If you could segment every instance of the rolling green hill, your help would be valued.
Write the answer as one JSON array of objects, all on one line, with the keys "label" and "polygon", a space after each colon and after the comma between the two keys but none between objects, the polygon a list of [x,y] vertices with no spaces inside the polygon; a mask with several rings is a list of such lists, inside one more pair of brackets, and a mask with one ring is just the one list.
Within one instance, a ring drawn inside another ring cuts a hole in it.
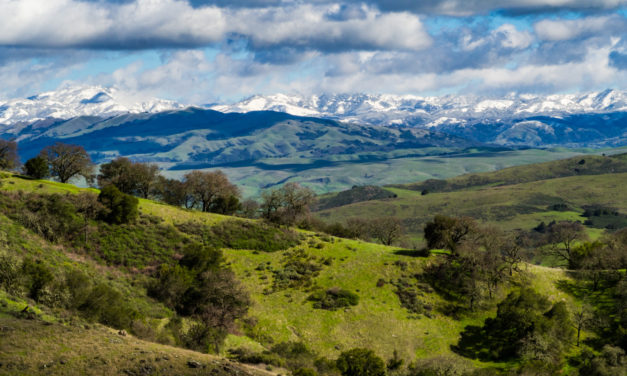
[{"label": "rolling green hill", "polygon": [[[421,238],[424,224],[436,214],[471,217],[494,224],[506,230],[520,229],[529,230],[543,221],[548,223],[554,220],[573,220],[586,221],[582,215],[586,206],[599,205],[616,209],[621,213],[627,213],[627,201],[624,197],[624,185],[627,180],[627,160],[624,154],[613,157],[599,157],[595,156],[577,157],[564,160],[509,168],[489,173],[464,175],[437,183],[427,182],[386,188],[398,196],[393,199],[366,201],[320,211],[315,214],[328,222],[342,222],[350,218],[373,218],[379,216],[395,216],[401,218],[408,237],[415,241]],[[598,234],[599,230],[591,229],[591,233]],[[548,178],[553,174],[564,177]]]},{"label": "rolling green hill", "polygon": [[[257,354],[245,361],[272,363],[267,367],[275,373],[288,372],[279,368],[286,363],[275,359],[278,345],[303,342],[317,356],[335,359],[344,351],[357,347],[368,347],[385,360],[392,358],[395,351],[406,363],[438,358],[467,369],[493,367],[504,370],[517,368],[521,360],[488,361],[466,358],[453,349],[468,326],[480,326],[486,318],[495,317],[497,303],[518,286],[529,284],[554,302],[563,301],[574,307],[581,303],[568,288],[573,278],[562,270],[526,264],[490,299],[483,300],[476,310],[469,311],[426,283],[419,275],[448,256],[440,252],[418,254],[403,249],[298,230],[296,236],[288,235],[289,230],[271,228],[261,222],[180,209],[146,200],[140,200],[140,217],[136,223],[127,225],[108,225],[95,221],[90,224],[90,241],[72,240],[50,241],[10,208],[29,194],[76,193],[87,191],[69,185],[27,179],[5,173],[1,178],[0,195],[11,200],[2,200],[0,256],[7,255],[25,263],[27,259],[54,271],[57,277],[77,269],[95,283],[103,284],[122,293],[114,305],[135,312],[128,329],[137,337],[175,346],[177,333],[187,336],[195,321],[185,318],[176,325],[176,315],[166,304],[151,297],[148,291],[160,263],[181,259],[185,244],[199,240],[223,247],[224,267],[230,268],[252,300],[246,317],[236,322],[220,351],[222,356],[246,353]],[[63,369],[62,360],[84,372],[96,374],[102,370],[129,370],[138,374],[195,374],[186,362],[191,359],[222,371],[227,363],[227,373],[262,374],[263,370],[228,363],[223,360],[117,335],[111,330],[55,304],[55,285],[50,285],[42,300],[36,301],[20,293],[0,292],[0,326],[3,336],[0,345],[0,373],[35,374],[53,372]],[[363,202],[320,213],[331,218],[356,215],[403,214],[425,218],[450,210],[455,214],[474,215],[487,221],[502,220],[505,228],[524,227],[545,216],[577,217],[577,212],[545,212],[538,209],[557,202],[580,203],[588,200],[624,209],[623,187],[627,174],[606,174],[593,176],[578,176],[516,185],[421,196],[419,192],[394,188],[397,199]],[[345,304],[337,298],[342,295],[356,297],[353,303]],[[29,320],[19,313],[27,304],[29,308]],[[37,357],[26,356],[32,347],[37,349]],[[594,338],[593,332],[584,331],[583,338]],[[572,347],[567,354],[576,355],[580,349]],[[338,304],[322,310],[319,304]],[[276,250],[269,251],[269,244],[276,244]],[[264,241],[250,242],[258,237]]]}]

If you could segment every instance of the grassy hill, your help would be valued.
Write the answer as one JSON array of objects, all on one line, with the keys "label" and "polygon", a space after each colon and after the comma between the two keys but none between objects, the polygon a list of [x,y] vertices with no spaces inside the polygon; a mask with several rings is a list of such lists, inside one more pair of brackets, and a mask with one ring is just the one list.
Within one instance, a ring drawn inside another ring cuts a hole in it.
[{"label": "grassy hill", "polygon": [[[387,188],[398,196],[393,199],[366,201],[320,211],[315,214],[328,222],[342,222],[352,217],[371,218],[379,216],[395,216],[401,218],[406,231],[410,238],[417,241],[421,238],[424,224],[436,214],[459,216],[469,216],[485,222],[493,223],[506,230],[520,229],[529,230],[543,221],[548,223],[554,220],[573,220],[586,221],[583,215],[586,206],[597,205],[613,208],[623,214],[627,213],[627,202],[624,198],[624,183],[627,179],[627,161],[624,154],[616,157],[579,157],[558,161],[510,168],[489,173],[466,175],[444,181],[436,189],[428,182]],[[592,233],[598,235],[601,230],[591,229]],[[581,168],[579,173],[574,173],[573,168]],[[553,174],[566,177],[549,178]]]},{"label": "grassy hill", "polygon": [[593,175],[627,172],[627,153],[608,156],[584,155],[553,161],[506,168],[492,172],[469,174],[444,180],[429,180],[417,183],[396,185],[391,186],[404,189],[433,192],[447,192],[484,186],[509,185],[570,176]]},{"label": "grassy hill", "polygon": [[[554,302],[563,301],[576,307],[579,303],[574,295],[564,287],[573,279],[562,270],[526,264],[493,299],[484,301],[477,310],[459,314],[454,302],[432,288],[418,276],[429,267],[448,256],[438,253],[418,255],[407,250],[298,230],[297,237],[284,238],[282,230],[265,228],[260,222],[180,209],[146,200],[140,200],[140,217],[136,224],[115,226],[93,222],[91,226],[91,243],[82,243],[78,240],[52,242],[25,227],[6,201],[0,220],[0,253],[21,259],[32,258],[59,274],[78,269],[92,280],[110,286],[123,294],[118,304],[137,313],[143,326],[133,329],[138,336],[161,345],[117,335],[115,331],[74,315],[63,309],[4,292],[0,293],[0,327],[3,337],[0,347],[0,374],[62,372],[64,366],[73,364],[79,373],[129,370],[141,374],[195,374],[186,361],[195,360],[222,373],[225,364],[244,374],[264,374],[263,370],[229,363],[222,359],[163,345],[176,343],[173,310],[149,295],[147,289],[160,262],[179,259],[186,244],[200,239],[222,247],[226,266],[230,268],[249,294],[252,302],[247,314],[230,333],[220,353],[225,357],[235,350],[258,354],[288,342],[302,342],[319,356],[334,359],[343,351],[356,347],[367,347],[386,360],[396,351],[406,363],[439,357],[470,367],[511,369],[520,364],[518,360],[495,362],[464,358],[452,349],[467,325],[479,325],[496,314],[496,303],[518,286],[528,283]],[[441,212],[474,215],[485,220],[502,220],[505,228],[526,227],[544,216],[568,218],[579,216],[577,211],[553,212],[539,210],[556,202],[582,205],[587,199],[624,210],[623,183],[627,174],[608,174],[592,176],[580,176],[507,186],[421,196],[419,192],[394,188],[397,199],[359,203],[320,213],[334,219],[358,215],[401,214],[408,218],[427,218]],[[59,183],[30,180],[5,173],[1,180],[0,193],[23,192],[75,194],[85,190]],[[316,308],[318,296],[332,300],[341,293],[357,295],[358,302],[329,309]],[[18,313],[27,304],[37,319],[27,321]],[[191,327],[193,321],[184,319],[180,325],[183,331]],[[257,244],[241,237],[262,238]],[[266,251],[269,244],[277,244],[275,251]],[[27,356],[34,347],[38,356]],[[595,335],[584,330],[584,338]],[[269,368],[282,373],[275,364]]]}]

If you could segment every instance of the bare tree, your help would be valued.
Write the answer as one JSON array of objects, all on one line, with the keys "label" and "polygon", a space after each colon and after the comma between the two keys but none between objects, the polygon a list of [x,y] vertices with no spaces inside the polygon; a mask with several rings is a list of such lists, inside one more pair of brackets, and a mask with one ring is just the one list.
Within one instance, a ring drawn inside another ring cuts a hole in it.
[{"label": "bare tree", "polygon": [[94,166],[89,155],[82,146],[59,143],[49,146],[42,150],[42,155],[47,159],[50,166],[51,175],[57,177],[61,183],[66,183],[76,176],[83,176],[91,184],[94,179]]},{"label": "bare tree", "polygon": [[584,302],[573,314],[573,327],[577,330],[576,341],[576,346],[579,347],[580,345],[580,339],[581,331],[587,327],[590,323],[592,319],[593,315],[592,307]]},{"label": "bare tree", "polygon": [[298,219],[306,216],[309,212],[309,207],[315,202],[315,195],[313,191],[296,183],[287,183],[281,187],[269,190],[262,193],[262,202],[261,207],[263,215],[265,219],[278,224],[291,225],[295,224]]},{"label": "bare tree", "polygon": [[385,245],[390,245],[399,238],[403,235],[403,230],[401,221],[398,217],[388,216],[374,219],[369,222],[370,230],[370,235]]},{"label": "bare tree", "polygon": [[0,139],[0,169],[5,170],[11,170],[19,166],[20,163],[17,148],[17,144],[14,140],[9,141]]},{"label": "bare tree", "polygon": [[184,175],[184,183],[186,190],[189,194],[193,202],[192,206],[198,206],[202,211],[206,212],[210,211],[212,205],[219,197],[228,198],[231,196],[239,197],[239,191],[237,187],[231,183],[223,172],[219,170],[206,172],[195,170]]},{"label": "bare tree", "polygon": [[588,238],[583,225],[579,222],[562,221],[550,226],[548,239],[551,244],[549,250],[550,254],[568,263],[568,267],[572,269],[574,260],[573,247],[576,242],[586,240]]}]

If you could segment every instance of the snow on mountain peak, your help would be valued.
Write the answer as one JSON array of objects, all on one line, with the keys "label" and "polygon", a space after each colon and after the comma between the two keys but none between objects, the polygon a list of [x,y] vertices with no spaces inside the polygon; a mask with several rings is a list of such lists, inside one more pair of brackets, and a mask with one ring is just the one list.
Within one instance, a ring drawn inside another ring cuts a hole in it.
[{"label": "snow on mountain peak", "polygon": [[285,112],[293,115],[325,117],[344,121],[383,125],[419,125],[431,127],[454,122],[463,122],[467,119],[475,118],[498,120],[534,115],[560,116],[577,113],[598,113],[618,111],[627,111],[627,92],[616,90],[580,94],[558,94],[545,96],[530,94],[518,94],[512,93],[500,98],[492,98],[476,96],[458,96],[450,95],[439,97],[424,97],[408,95],[394,95],[344,94],[312,96],[289,96],[281,94],[262,96],[255,96],[234,104],[213,106],[212,109],[224,112],[243,112],[267,110]]},{"label": "snow on mountain peak", "polygon": [[49,118],[67,119],[79,116],[100,116],[107,117],[125,113],[158,112],[185,107],[173,101],[153,98],[141,98],[118,90],[114,88],[107,88],[96,86],[67,86],[55,91],[46,92],[23,99],[13,99],[0,103],[0,124],[10,125],[21,122],[29,122]]}]

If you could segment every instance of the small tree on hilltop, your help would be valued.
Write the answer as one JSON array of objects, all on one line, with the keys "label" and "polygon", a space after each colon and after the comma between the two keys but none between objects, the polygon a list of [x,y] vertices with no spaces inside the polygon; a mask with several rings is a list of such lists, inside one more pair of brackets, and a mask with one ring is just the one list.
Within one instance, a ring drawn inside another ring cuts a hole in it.
[{"label": "small tree on hilltop", "polygon": [[43,179],[49,176],[50,172],[47,159],[42,156],[38,156],[28,160],[24,165],[23,171],[26,175],[36,179]]},{"label": "small tree on hilltop", "polygon": [[455,255],[458,247],[466,237],[473,233],[477,226],[473,218],[465,217],[458,218],[436,215],[433,220],[426,223],[424,231],[424,236],[430,249],[439,248],[448,250]]},{"label": "small tree on hilltop", "polygon": [[297,183],[287,183],[280,188],[262,192],[262,207],[263,217],[267,220],[279,224],[292,225],[296,223],[299,218],[306,216],[309,212],[310,205],[314,203],[315,199],[315,194],[311,189],[301,186]]},{"label": "small tree on hilltop", "polygon": [[56,144],[49,146],[42,150],[42,155],[49,163],[51,175],[58,178],[61,183],[66,183],[71,179],[77,176],[83,176],[91,184],[95,178],[93,173],[94,166],[89,155],[82,146],[59,143]]},{"label": "small tree on hilltop", "polygon": [[220,198],[228,200],[230,196],[239,197],[239,191],[236,186],[231,183],[222,171],[201,171],[195,170],[184,175],[184,183],[186,191],[191,198],[193,202],[192,206],[196,206],[205,212],[209,212],[216,205],[216,201]]}]

